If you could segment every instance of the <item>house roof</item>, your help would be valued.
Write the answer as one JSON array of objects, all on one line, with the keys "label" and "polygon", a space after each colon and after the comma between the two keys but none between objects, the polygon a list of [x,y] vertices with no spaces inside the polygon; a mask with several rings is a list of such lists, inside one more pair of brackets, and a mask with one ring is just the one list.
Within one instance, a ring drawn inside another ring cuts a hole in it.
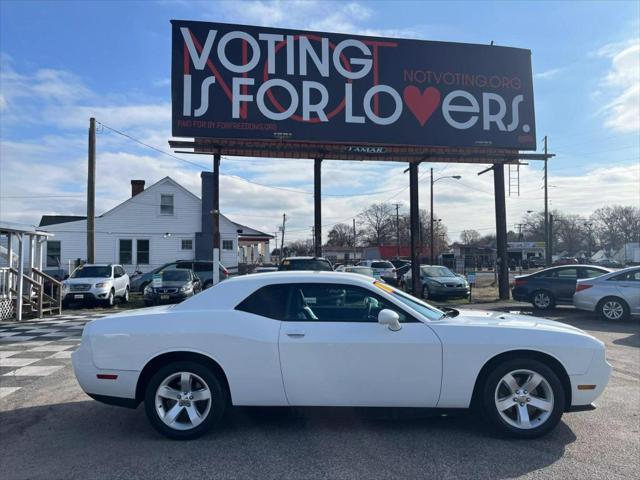
[{"label": "house roof", "polygon": [[[145,189],[137,195],[128,198],[128,199],[107,211],[96,217],[102,217],[118,210],[130,202],[139,195],[143,195],[162,183],[169,182],[182,190],[187,194],[197,200],[202,201],[199,197],[181,185],[170,177],[166,176]],[[39,225],[40,227],[83,220],[85,220],[87,216],[61,215],[43,215]],[[222,214],[220,215],[233,224],[239,229],[247,230],[238,235],[247,239],[256,237],[265,238],[274,238],[273,236],[244,225],[234,222]]]},{"label": "house roof", "polygon": [[39,225],[40,227],[70,222],[81,220],[85,220],[87,216],[62,215],[43,215],[40,221]]}]

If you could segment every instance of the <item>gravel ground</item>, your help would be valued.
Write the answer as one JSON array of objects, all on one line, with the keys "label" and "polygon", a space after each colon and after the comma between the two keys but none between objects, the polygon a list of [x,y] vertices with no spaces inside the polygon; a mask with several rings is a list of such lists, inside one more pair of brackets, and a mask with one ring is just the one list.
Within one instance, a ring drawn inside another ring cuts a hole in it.
[{"label": "gravel ground", "polygon": [[[487,478],[636,478],[640,465],[640,322],[607,323],[569,308],[561,308],[545,316],[581,327],[605,342],[615,371],[596,411],[566,414],[558,428],[547,437],[531,441],[516,441],[499,438],[490,433],[470,415],[431,416],[419,411],[356,409],[307,409],[233,408],[220,429],[192,442],[174,442],[161,437],[148,425],[142,408],[131,410],[103,405],[86,397],[75,381],[70,365],[32,383],[0,400],[0,479],[132,479],[263,478],[267,479],[346,478],[434,478],[442,479]],[[492,308],[530,311],[514,305],[500,305]]]}]

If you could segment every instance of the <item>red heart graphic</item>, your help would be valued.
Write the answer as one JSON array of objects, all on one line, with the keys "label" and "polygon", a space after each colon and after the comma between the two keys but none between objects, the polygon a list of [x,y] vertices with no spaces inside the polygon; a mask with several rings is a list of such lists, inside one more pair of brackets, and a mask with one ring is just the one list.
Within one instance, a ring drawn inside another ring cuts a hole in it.
[{"label": "red heart graphic", "polygon": [[424,92],[421,93],[418,87],[412,85],[405,87],[403,94],[403,98],[408,107],[418,120],[421,126],[425,126],[424,125],[439,105],[441,96],[439,90],[433,87],[426,88]]}]

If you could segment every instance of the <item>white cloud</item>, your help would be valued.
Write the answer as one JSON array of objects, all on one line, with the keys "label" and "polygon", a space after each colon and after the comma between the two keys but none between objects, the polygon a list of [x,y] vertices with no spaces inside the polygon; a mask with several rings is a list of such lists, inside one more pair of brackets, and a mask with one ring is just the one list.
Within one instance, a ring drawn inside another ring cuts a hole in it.
[{"label": "white cloud", "polygon": [[538,73],[536,73],[535,76],[536,79],[545,80],[553,79],[555,77],[560,73],[566,69],[564,68],[553,68],[555,69],[551,69]]},{"label": "white cloud", "polygon": [[630,132],[640,132],[640,44],[637,40],[633,43],[608,45],[599,50],[600,55],[608,56],[611,60],[611,66],[603,82],[613,100],[606,104],[602,110],[605,115],[605,126],[614,130],[625,133]]}]

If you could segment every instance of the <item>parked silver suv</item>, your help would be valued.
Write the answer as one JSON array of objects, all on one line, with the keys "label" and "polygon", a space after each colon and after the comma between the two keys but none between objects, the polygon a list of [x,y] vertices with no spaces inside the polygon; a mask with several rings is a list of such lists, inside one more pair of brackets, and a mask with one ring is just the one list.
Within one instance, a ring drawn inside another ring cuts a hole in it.
[{"label": "parked silver suv", "polygon": [[98,302],[110,307],[114,306],[116,298],[120,298],[124,304],[128,302],[130,288],[129,277],[122,266],[109,264],[86,264],[77,268],[68,278],[63,281],[62,289],[64,306],[74,303],[94,303]]}]

